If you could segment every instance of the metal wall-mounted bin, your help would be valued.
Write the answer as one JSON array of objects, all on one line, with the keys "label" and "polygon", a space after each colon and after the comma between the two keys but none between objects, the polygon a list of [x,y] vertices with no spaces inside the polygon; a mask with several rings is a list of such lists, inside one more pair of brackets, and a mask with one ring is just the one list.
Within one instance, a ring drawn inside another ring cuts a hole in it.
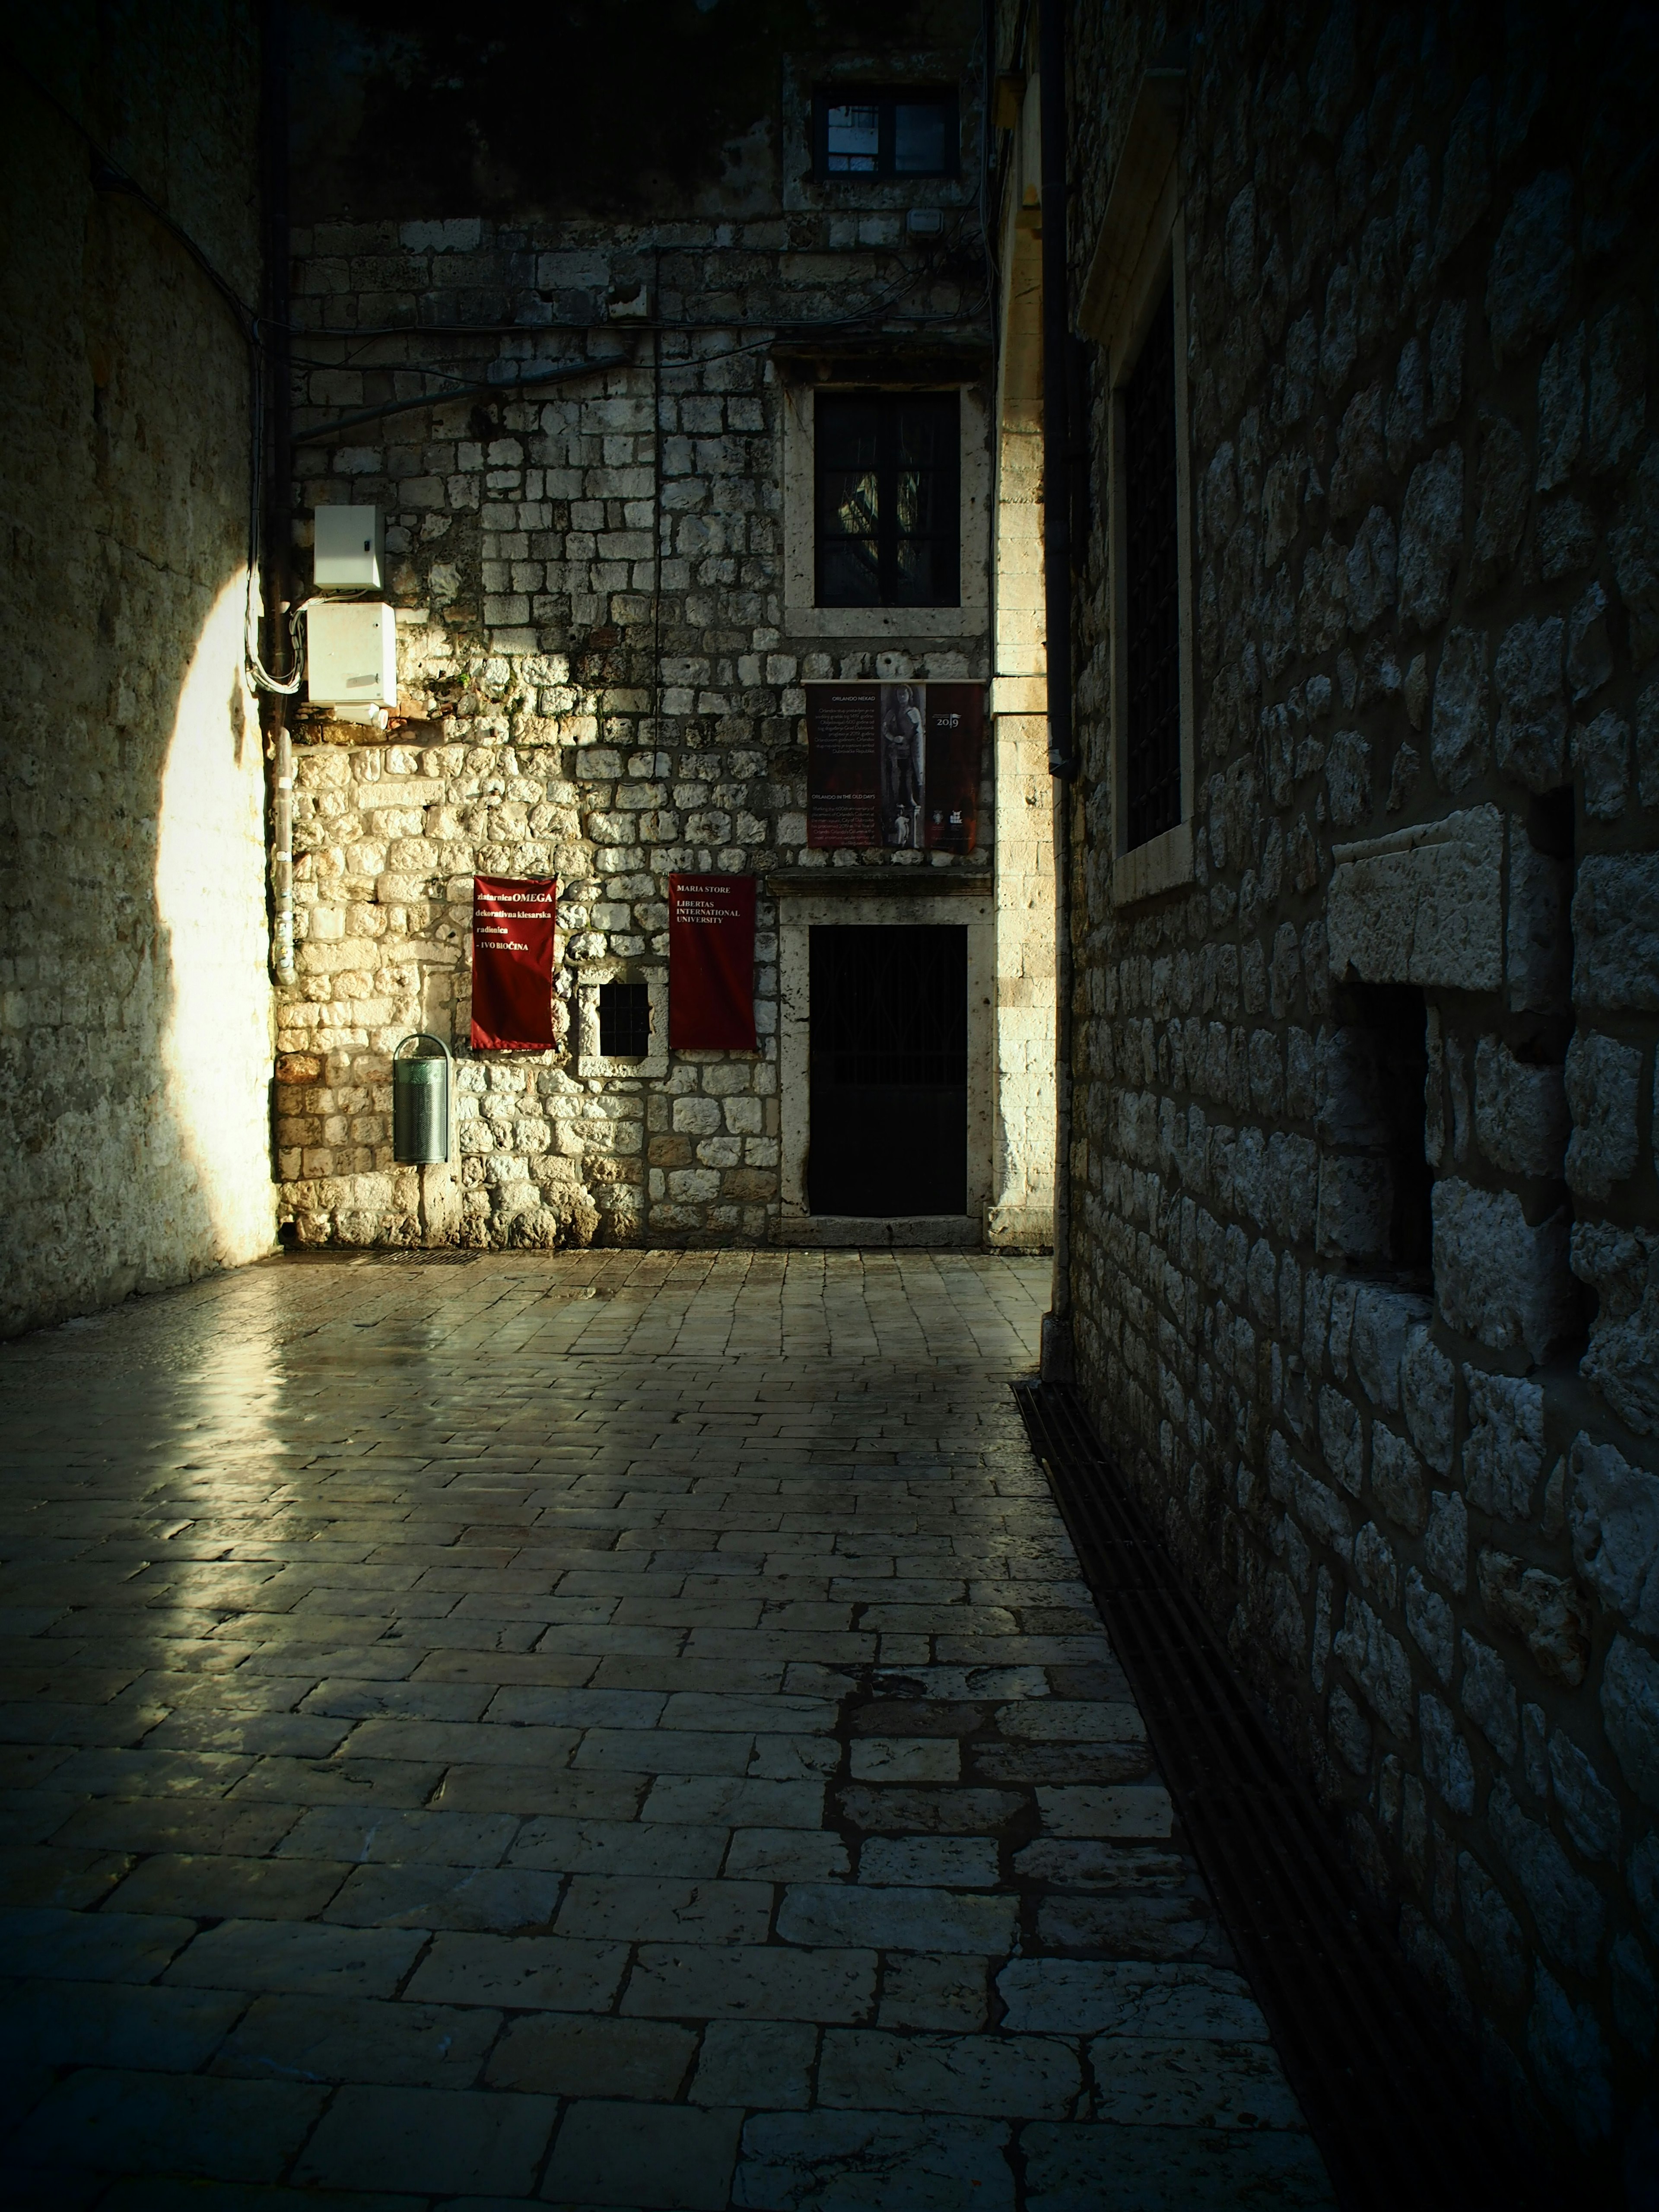
[{"label": "metal wall-mounted bin", "polygon": [[[392,1069],[394,1159],[398,1164],[432,1164],[447,1163],[450,1158],[453,1121],[453,1064],[449,1047],[439,1037],[422,1031],[404,1038],[393,1051]],[[436,1053],[421,1052],[409,1057],[400,1057],[408,1045],[436,1047]]]}]

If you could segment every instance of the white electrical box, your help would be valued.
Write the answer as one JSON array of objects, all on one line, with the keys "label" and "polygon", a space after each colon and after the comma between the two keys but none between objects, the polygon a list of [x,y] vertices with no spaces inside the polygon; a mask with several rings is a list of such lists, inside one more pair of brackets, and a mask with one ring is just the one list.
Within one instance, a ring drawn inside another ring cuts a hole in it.
[{"label": "white electrical box", "polygon": [[377,720],[377,712],[397,705],[396,632],[394,609],[382,603],[322,601],[311,604],[306,611],[308,695],[312,703],[337,709],[340,720]]},{"label": "white electrical box", "polygon": [[380,590],[382,586],[383,547],[382,520],[379,507],[324,505],[313,509],[314,540],[313,583],[318,590]]}]

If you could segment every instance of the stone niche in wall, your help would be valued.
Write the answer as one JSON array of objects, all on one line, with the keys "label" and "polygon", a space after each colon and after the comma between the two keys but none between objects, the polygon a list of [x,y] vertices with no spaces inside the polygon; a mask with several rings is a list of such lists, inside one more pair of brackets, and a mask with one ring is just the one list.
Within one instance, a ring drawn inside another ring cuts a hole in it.
[{"label": "stone niche in wall", "polygon": [[[1511,1009],[1554,1012],[1563,960],[1565,866],[1534,849],[1517,819],[1485,805],[1360,843],[1336,847],[1327,911],[1332,983],[1418,987],[1425,993],[1492,995],[1506,990]],[[1570,1266],[1570,1214],[1564,1204],[1529,1209],[1516,1191],[1481,1189],[1454,1172],[1440,1172],[1432,1188],[1432,1280],[1442,1320],[1496,1352],[1519,1350],[1538,1363],[1580,1332],[1583,1303]],[[1475,1051],[1475,1103],[1469,1104],[1461,1042],[1442,1042],[1440,1007],[1426,1000],[1434,1103],[1424,1108],[1425,1153],[1434,1169],[1452,1169],[1466,1157],[1469,1122],[1497,1117],[1498,1090],[1553,1095],[1556,1070],[1525,1067],[1491,1037]],[[1377,1142],[1321,1161],[1322,1246],[1352,1265],[1389,1257],[1382,1222],[1398,1197],[1400,1130],[1374,1132]],[[1438,1127],[1440,1075],[1449,1056],[1453,1068],[1453,1136],[1449,1145]],[[1547,1193],[1561,1168],[1540,1158],[1528,1162]],[[1506,845],[1510,878],[1509,929],[1504,926]]]}]

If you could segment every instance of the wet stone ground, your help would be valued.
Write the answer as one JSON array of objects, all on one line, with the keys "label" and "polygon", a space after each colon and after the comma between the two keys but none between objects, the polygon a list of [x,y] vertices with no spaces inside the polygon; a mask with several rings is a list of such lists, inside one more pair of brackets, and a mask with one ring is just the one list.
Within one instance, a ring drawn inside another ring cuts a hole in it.
[{"label": "wet stone ground", "polygon": [[1189,1857],[1006,1386],[1031,1364],[1047,1264],[968,1256],[614,1253],[476,1260],[283,1259],[0,1349],[0,1682],[5,2171],[15,2203],[133,2212],[593,2207],[1056,2212],[1328,2204],[1325,2173]]}]

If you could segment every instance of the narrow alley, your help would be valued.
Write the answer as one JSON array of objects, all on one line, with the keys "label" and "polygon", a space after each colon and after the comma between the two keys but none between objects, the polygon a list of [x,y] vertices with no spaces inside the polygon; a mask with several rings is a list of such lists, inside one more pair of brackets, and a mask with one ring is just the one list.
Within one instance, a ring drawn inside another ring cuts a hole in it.
[{"label": "narrow alley", "polygon": [[0,2199],[33,2212],[949,2212],[1659,2211],[1659,0],[58,0],[9,12],[0,53]]},{"label": "narrow alley", "polygon": [[1324,2172],[1202,1889],[1006,1385],[1032,1364],[1047,1264],[982,1256],[622,1253],[474,1258],[287,1257],[0,1351],[4,1435],[5,2039],[15,2203],[126,2212],[316,2204],[397,2212],[428,2205],[812,2208],[1325,2205]]}]

